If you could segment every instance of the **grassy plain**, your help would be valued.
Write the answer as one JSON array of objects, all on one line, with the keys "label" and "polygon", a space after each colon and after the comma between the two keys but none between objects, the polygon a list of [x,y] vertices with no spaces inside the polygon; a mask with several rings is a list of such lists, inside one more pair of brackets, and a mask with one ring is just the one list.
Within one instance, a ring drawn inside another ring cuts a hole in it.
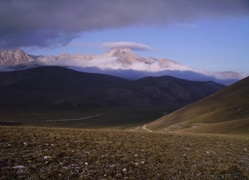
[{"label": "grassy plain", "polygon": [[[50,106],[46,106],[46,108],[42,108],[34,106],[0,107],[0,123],[14,122],[17,124],[27,126],[35,126],[58,127],[82,128],[101,129],[127,129],[145,124],[154,120],[162,116],[164,112],[172,112],[185,104],[177,103],[178,104],[162,105],[155,105],[133,106],[127,106],[105,107],[77,107],[73,108],[63,107],[58,108]],[[62,119],[72,119],[82,118],[86,117],[92,117],[76,121],[55,121]],[[102,116],[94,116],[100,114]]]},{"label": "grassy plain", "polygon": [[188,134],[180,133],[182,134],[152,133],[146,132],[103,130],[91,130],[60,128],[31,127],[17,126],[0,126],[0,132],[1,136],[0,145],[0,179],[85,179],[89,180],[94,179],[152,179],[201,179],[205,180],[210,179],[223,179],[230,180],[234,179],[243,180],[249,179],[249,137],[241,135],[237,136]]}]

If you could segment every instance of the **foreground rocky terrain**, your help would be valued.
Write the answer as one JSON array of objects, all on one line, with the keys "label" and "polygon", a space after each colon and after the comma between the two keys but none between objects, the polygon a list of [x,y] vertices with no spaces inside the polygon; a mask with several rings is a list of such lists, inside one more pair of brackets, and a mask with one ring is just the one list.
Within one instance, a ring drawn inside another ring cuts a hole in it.
[{"label": "foreground rocky terrain", "polygon": [[228,136],[206,135],[168,134],[163,134],[146,132],[85,130],[79,129],[63,129],[28,127],[8,127],[0,126],[1,139],[0,143],[0,179],[90,179],[161,179],[174,179],[233,180],[231,179],[246,180],[249,178],[249,141],[248,136]]}]

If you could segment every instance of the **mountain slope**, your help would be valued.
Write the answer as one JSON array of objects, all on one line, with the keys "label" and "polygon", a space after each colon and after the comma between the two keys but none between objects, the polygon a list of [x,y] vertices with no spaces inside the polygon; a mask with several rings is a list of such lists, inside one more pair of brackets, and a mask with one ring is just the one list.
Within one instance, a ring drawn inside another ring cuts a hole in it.
[{"label": "mountain slope", "polygon": [[8,88],[27,90],[37,91],[62,92],[73,92],[95,88],[103,86],[117,83],[126,82],[127,80],[117,77],[107,75],[92,73],[88,73],[80,72],[72,70],[66,68],[58,67],[52,66],[54,67],[40,67],[26,70],[22,71],[17,71],[9,73],[5,72],[6,73],[0,73],[1,77],[0,76],[0,81],[3,83],[9,82]]},{"label": "mountain slope", "polygon": [[225,88],[218,92],[212,95],[200,100],[172,113],[161,118],[149,124],[148,127],[155,130],[176,130],[183,129],[180,131],[189,132],[218,133],[249,133],[249,95],[249,77],[248,77],[230,86]]},{"label": "mountain slope", "polygon": [[16,65],[20,64],[29,63],[33,61],[34,61],[34,59],[23,51],[19,49],[15,49],[17,50],[6,50],[0,51],[0,66],[5,66]]},{"label": "mountain slope", "polygon": [[106,75],[101,74],[87,73],[79,72],[65,68],[59,67],[39,67],[37,68],[29,69],[20,71],[6,72],[0,72],[0,85],[1,97],[0,105],[9,104],[12,102],[19,104],[21,104],[33,101],[45,101],[49,99],[58,99],[67,97],[71,96],[74,92],[85,91],[100,87],[118,83],[126,82],[127,80],[117,77]]},{"label": "mountain slope", "polygon": [[84,92],[83,94],[79,94],[73,99],[82,105],[87,102],[98,106],[126,106],[157,105],[161,105],[188,104],[213,93],[223,88],[225,86],[223,85],[212,82],[205,82],[189,81],[176,78],[169,76],[164,76],[160,77],[149,77],[140,79],[135,81],[131,81],[119,84],[117,84],[90,91]]},{"label": "mountain slope", "polygon": [[[196,82],[179,79],[167,76],[157,77],[149,77],[133,81],[107,75],[86,73],[79,72],[60,67],[40,67],[26,70],[0,73],[0,122],[9,122],[18,124],[65,127],[104,128],[118,127],[123,128],[136,127],[149,122],[161,116],[165,112],[169,113],[181,107],[218,90],[225,86],[211,82]],[[57,121],[59,119],[63,119],[63,121]],[[48,122],[47,120],[53,120]]]},{"label": "mountain slope", "polygon": [[131,81],[116,77],[107,75],[86,73],[79,72],[64,68],[58,67],[41,67],[20,71],[0,73],[1,100],[0,104],[7,104],[14,101],[18,104],[18,98],[15,97],[21,94],[22,99],[29,101],[41,99],[45,101],[50,99],[64,101],[75,104],[75,103],[85,105],[88,103],[96,105],[94,106],[127,105],[169,104],[171,103],[189,103],[197,100],[211,94],[224,87],[225,86],[212,82],[207,82],[189,81],[168,76],[143,78],[135,81]]}]

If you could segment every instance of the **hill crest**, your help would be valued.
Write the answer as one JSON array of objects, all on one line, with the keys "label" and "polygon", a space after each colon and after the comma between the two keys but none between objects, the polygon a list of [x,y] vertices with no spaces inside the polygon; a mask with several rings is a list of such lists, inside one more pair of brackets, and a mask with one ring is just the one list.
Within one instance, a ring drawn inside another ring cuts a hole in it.
[{"label": "hill crest", "polygon": [[[152,122],[148,126],[149,128],[154,129],[166,131],[195,132],[210,133],[230,133],[234,132],[238,133],[243,132],[243,133],[248,132],[249,110],[249,76],[236,83],[200,100],[186,106],[172,113],[158,119]],[[233,124],[233,128],[229,126]]]},{"label": "hill crest", "polygon": [[100,74],[78,72],[66,68],[56,67],[41,67],[37,68],[29,69],[23,71],[5,72],[0,73],[0,85],[2,104],[9,103],[13,101],[17,103],[19,99],[15,99],[10,100],[12,96],[16,97],[21,90],[23,97],[20,99],[33,102],[32,98],[28,95],[32,92],[37,103],[42,96],[42,101],[54,101],[59,99],[74,104],[76,103],[83,106],[88,103],[96,105],[94,106],[125,105],[140,105],[151,104],[178,103],[180,102],[189,103],[215,92],[225,86],[223,85],[215,83],[205,82],[189,81],[168,76],[156,77],[150,77],[141,79],[134,81],[123,79],[118,77]]}]

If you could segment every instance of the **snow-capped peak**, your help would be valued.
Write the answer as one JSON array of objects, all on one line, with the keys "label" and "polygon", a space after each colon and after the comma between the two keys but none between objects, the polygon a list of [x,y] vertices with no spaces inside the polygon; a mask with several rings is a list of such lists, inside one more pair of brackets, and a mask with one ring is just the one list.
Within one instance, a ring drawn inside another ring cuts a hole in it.
[{"label": "snow-capped peak", "polygon": [[19,49],[14,49],[16,50],[1,50],[0,53],[0,65],[5,65],[3,66],[10,65],[15,65],[28,63],[34,61],[34,59],[23,51]]},{"label": "snow-capped peak", "polygon": [[148,58],[144,58],[139,56],[133,52],[130,48],[126,47],[118,47],[104,54],[97,55],[77,54],[76,55],[64,53],[57,56],[43,56],[35,57],[27,54],[23,51],[19,49],[17,50],[6,50],[0,51],[0,71],[5,69],[10,66],[15,67],[18,65],[25,65],[27,68],[35,65],[36,66],[52,65],[55,66],[66,66],[70,68],[83,70],[86,68],[96,68],[104,70],[131,70],[144,72],[157,73],[168,71],[188,71],[208,76],[212,76],[219,79],[228,78],[226,77],[238,79],[246,76],[239,73],[233,72],[210,72],[194,69],[188,66],[184,65],[172,60],[164,58],[160,59],[154,58],[152,57]]},{"label": "snow-capped peak", "polygon": [[122,64],[123,67],[127,68],[132,66],[132,64],[139,63],[147,63],[151,61],[147,60],[149,59],[143,58],[135,54],[130,48],[126,47],[119,47],[111,50],[107,53],[104,55],[107,57],[116,57],[118,62]]}]

